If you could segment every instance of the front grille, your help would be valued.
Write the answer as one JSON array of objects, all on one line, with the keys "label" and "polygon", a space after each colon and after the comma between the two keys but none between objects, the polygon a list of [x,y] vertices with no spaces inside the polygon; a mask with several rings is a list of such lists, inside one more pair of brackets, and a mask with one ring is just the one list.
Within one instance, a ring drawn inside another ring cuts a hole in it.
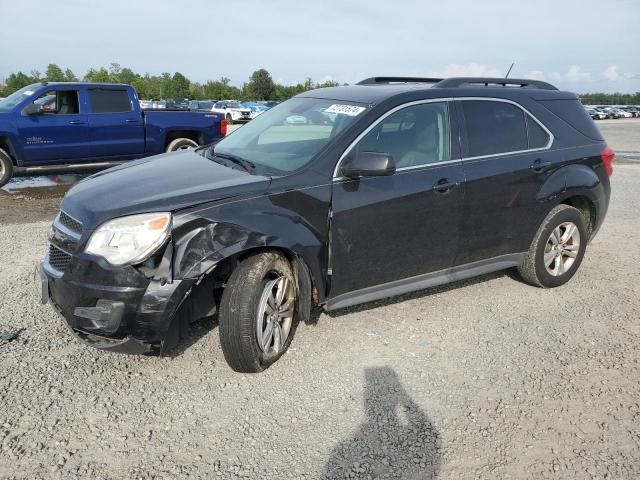
[{"label": "front grille", "polygon": [[61,224],[73,232],[80,234],[82,233],[82,224],[62,211],[60,211],[58,220],[60,224]]},{"label": "front grille", "polygon": [[72,256],[52,245],[49,246],[48,261],[49,265],[55,269],[61,272],[65,271],[69,265]]}]

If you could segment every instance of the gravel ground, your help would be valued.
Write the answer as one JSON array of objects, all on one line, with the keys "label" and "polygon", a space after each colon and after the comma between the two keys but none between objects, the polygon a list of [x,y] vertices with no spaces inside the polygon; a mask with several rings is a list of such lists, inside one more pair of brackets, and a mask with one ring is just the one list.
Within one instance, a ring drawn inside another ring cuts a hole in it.
[{"label": "gravel ground", "polygon": [[180,353],[169,358],[127,356],[97,351],[76,343],[49,307],[36,304],[32,280],[33,265],[43,254],[48,226],[45,213],[30,213],[13,222],[0,218],[0,330],[23,329],[16,340],[0,346],[0,479],[56,479],[293,478],[297,479],[340,478],[539,478],[632,479],[640,477],[640,252],[637,238],[640,231],[640,162],[615,166],[612,202],[604,227],[588,249],[580,271],[568,285],[552,290],[537,289],[522,283],[509,271],[320,316],[317,325],[299,327],[290,352],[269,370],[256,376],[235,374],[224,363],[215,322],[200,324]]}]

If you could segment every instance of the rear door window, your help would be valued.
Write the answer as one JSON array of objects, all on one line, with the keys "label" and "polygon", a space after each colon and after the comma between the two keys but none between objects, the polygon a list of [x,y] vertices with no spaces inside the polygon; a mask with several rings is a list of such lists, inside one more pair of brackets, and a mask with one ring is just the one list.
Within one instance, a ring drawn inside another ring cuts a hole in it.
[{"label": "rear door window", "polygon": [[467,136],[467,156],[472,157],[492,155],[527,150],[528,146],[528,139],[524,111],[513,104],[498,101],[476,100],[463,100],[462,104]]},{"label": "rear door window", "polygon": [[121,89],[89,89],[89,97],[91,105],[91,109],[93,113],[119,113],[132,111],[132,105],[127,90]]}]

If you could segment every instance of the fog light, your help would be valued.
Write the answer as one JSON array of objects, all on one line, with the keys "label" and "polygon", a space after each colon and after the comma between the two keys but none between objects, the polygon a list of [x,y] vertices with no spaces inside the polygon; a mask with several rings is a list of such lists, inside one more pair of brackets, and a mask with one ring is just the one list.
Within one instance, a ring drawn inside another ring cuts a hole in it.
[{"label": "fog light", "polygon": [[105,333],[114,333],[119,329],[124,312],[125,306],[124,302],[104,300],[101,299],[96,302],[96,307],[76,307],[74,310],[74,316],[87,319],[91,321],[93,325],[83,327],[90,330],[98,330]]}]

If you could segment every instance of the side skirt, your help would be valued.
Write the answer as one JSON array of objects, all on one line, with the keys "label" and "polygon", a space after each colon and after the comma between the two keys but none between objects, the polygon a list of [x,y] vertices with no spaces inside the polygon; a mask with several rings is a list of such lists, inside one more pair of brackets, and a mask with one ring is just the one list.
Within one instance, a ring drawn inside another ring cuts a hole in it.
[{"label": "side skirt", "polygon": [[384,298],[391,297],[465,279],[517,266],[523,261],[527,253],[517,253],[504,255],[459,266],[378,285],[347,293],[329,299],[323,308],[327,311],[331,311]]}]

